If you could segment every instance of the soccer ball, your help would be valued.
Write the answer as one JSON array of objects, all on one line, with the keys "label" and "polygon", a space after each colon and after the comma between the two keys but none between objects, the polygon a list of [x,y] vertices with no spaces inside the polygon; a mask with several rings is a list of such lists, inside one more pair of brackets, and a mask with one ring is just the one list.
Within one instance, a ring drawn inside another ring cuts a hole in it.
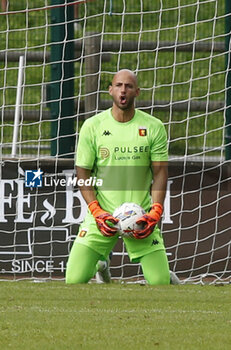
[{"label": "soccer ball", "polygon": [[141,225],[137,225],[136,222],[139,218],[145,214],[145,210],[142,207],[135,203],[129,203],[127,202],[122,204],[122,205],[115,209],[113,216],[119,220],[118,224],[116,225],[121,236],[124,237],[132,237],[132,232],[133,230],[142,229]]}]

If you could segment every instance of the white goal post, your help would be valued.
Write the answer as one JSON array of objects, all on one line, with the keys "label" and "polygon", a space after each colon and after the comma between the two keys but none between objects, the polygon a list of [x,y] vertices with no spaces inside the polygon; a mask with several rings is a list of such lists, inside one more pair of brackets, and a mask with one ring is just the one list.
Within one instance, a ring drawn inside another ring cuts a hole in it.
[{"label": "white goal post", "polygon": [[[225,5],[225,0],[164,0],[154,1],[134,0],[75,0],[33,0],[9,0],[7,8],[0,11],[0,113],[1,117],[0,170],[0,280],[35,279],[64,279],[67,259],[79,226],[86,212],[86,206],[79,190],[74,183],[74,160],[79,131],[85,119],[111,106],[112,102],[108,94],[108,86],[115,72],[123,68],[129,68],[137,74],[141,91],[136,103],[137,107],[162,120],[168,133],[169,153],[169,178],[164,214],[161,227],[165,242],[171,270],[175,271],[183,283],[231,283],[231,236],[230,229],[231,207],[231,105],[230,49],[231,9]],[[139,264],[131,264],[121,240],[115,248],[111,263],[112,278],[119,281],[139,281],[144,278]],[[21,70],[20,100],[16,102],[19,59],[22,55]],[[18,122],[14,125],[15,109]]]}]

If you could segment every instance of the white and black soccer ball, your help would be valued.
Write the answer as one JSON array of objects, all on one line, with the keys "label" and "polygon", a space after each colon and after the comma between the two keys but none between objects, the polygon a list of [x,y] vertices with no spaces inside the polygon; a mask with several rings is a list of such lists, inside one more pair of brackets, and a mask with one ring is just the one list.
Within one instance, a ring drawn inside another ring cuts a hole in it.
[{"label": "white and black soccer ball", "polygon": [[145,210],[142,207],[135,203],[131,203],[127,202],[122,204],[122,205],[115,209],[113,216],[119,220],[118,224],[116,225],[121,236],[124,237],[132,237],[132,231],[134,230],[141,229],[141,226],[136,224],[136,221],[145,214]]}]

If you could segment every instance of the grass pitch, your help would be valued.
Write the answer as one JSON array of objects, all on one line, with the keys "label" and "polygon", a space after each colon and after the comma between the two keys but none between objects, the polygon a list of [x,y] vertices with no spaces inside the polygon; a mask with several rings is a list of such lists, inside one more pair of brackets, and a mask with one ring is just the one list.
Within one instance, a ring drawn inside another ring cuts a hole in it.
[{"label": "grass pitch", "polygon": [[213,349],[230,349],[231,339],[231,305],[230,301],[231,293],[230,285],[222,286],[200,286],[196,285],[164,286],[158,287],[134,285],[120,285],[116,284],[106,285],[99,285],[93,284],[68,286],[61,282],[36,283],[28,282],[0,282],[0,350],[14,349],[19,350],[49,350],[90,349],[94,350],[101,349],[123,350],[178,349],[186,350]]}]

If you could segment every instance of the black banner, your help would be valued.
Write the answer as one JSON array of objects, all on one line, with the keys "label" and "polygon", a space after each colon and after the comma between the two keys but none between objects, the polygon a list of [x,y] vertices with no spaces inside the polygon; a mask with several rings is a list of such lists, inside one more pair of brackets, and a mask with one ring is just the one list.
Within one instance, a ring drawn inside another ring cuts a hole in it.
[{"label": "black banner", "polygon": [[[79,224],[83,221],[87,208],[80,191],[75,182],[75,173],[73,161],[69,160],[48,160],[30,161],[4,160],[1,165],[0,192],[0,277],[43,276],[64,276],[66,264],[72,243],[78,231]],[[169,178],[162,227],[170,264],[184,275],[203,273],[225,273],[230,270],[229,255],[229,247],[231,236],[229,228],[230,224],[230,206],[231,200],[229,167],[222,167],[216,164],[188,163],[177,163],[171,162],[169,168]],[[121,256],[116,253],[112,261],[113,272],[115,276],[121,273],[114,268],[121,263]],[[122,252],[120,239],[115,248],[115,252]],[[133,271],[125,271],[124,276],[135,273]]]}]

